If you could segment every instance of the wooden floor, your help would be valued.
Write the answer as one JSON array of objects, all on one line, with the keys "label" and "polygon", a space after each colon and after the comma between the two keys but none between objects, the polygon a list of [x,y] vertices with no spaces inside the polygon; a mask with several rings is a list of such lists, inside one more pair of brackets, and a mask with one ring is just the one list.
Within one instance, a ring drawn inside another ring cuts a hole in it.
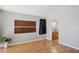
[{"label": "wooden floor", "polygon": [[[22,44],[11,46],[7,48],[0,48],[0,53],[54,53],[52,52],[57,53],[78,53],[79,51],[79,50],[73,48],[60,44],[57,43],[57,40],[52,41],[55,42],[51,44],[50,41],[46,40],[38,40],[40,41],[36,41],[28,43]],[[51,45],[52,45],[52,46],[51,47]]]},{"label": "wooden floor", "polygon": [[52,43],[52,52],[61,53],[79,53],[79,50],[68,46],[62,45],[64,44],[59,44],[58,41],[58,39],[54,39]]}]

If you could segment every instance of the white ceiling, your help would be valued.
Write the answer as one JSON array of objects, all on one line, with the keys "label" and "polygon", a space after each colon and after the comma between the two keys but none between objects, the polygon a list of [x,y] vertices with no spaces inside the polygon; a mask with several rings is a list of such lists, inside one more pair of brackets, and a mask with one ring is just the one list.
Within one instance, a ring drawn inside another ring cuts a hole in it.
[{"label": "white ceiling", "polygon": [[14,12],[26,14],[33,15],[46,17],[50,15],[52,14],[50,13],[61,12],[59,11],[63,12],[60,10],[64,10],[64,9],[69,7],[69,8],[73,6],[65,6],[61,5],[63,6],[50,5],[3,5],[1,6],[0,7],[3,11],[4,10]]}]

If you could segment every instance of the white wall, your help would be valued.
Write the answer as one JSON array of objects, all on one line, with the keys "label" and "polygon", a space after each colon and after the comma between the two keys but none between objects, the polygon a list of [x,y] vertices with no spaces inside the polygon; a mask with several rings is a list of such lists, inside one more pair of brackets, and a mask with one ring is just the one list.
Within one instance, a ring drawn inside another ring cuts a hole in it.
[{"label": "white wall", "polygon": [[48,18],[48,31],[47,29],[48,33],[47,38],[50,39],[51,39],[51,32],[52,32],[51,28],[51,24],[50,23],[52,22],[53,18],[58,17],[59,17],[59,42],[61,42],[68,45],[79,48],[79,6],[62,6],[64,7],[59,7],[59,9],[57,10],[54,11],[56,12],[50,12],[52,13]]},{"label": "white wall", "polygon": [[2,14],[0,12],[0,37],[2,35],[3,29],[2,17]]},{"label": "white wall", "polygon": [[[2,35],[7,36],[9,36],[13,38],[12,44],[13,43],[15,43],[27,41],[36,40],[46,38],[46,35],[39,35],[39,19],[41,18],[45,18],[43,17],[35,16],[22,14],[9,12],[3,11],[0,12],[0,13],[2,16],[2,20],[1,18],[2,22],[2,28],[3,26],[2,31],[3,29],[2,34]],[[36,21],[36,32],[32,33],[28,33],[18,34],[14,34],[14,20],[23,20],[32,21]]]},{"label": "white wall", "polygon": [[1,34],[2,29],[1,28],[2,28],[1,25],[2,25],[1,20],[1,12],[0,14],[0,36]]}]

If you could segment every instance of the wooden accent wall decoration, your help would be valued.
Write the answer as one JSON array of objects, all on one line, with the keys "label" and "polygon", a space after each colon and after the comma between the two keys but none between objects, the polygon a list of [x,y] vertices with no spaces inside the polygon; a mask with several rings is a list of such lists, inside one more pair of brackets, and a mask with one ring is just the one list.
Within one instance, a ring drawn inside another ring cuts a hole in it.
[{"label": "wooden accent wall decoration", "polygon": [[34,21],[27,21],[19,20],[15,20],[14,23],[14,31],[15,35],[17,33],[27,33],[36,32],[36,22]]}]

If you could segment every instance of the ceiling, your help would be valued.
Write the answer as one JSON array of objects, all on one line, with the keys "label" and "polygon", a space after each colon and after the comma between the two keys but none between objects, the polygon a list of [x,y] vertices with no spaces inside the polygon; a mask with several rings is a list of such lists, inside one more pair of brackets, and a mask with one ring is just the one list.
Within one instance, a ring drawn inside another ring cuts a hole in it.
[{"label": "ceiling", "polygon": [[1,7],[0,5],[0,9],[7,11],[15,12],[20,13],[26,14],[39,16],[46,17],[50,15],[52,14],[50,13],[61,12],[59,11],[63,12],[61,11],[65,9],[65,8],[69,8],[73,6],[65,6],[61,5],[63,6],[59,5],[2,5]]}]

